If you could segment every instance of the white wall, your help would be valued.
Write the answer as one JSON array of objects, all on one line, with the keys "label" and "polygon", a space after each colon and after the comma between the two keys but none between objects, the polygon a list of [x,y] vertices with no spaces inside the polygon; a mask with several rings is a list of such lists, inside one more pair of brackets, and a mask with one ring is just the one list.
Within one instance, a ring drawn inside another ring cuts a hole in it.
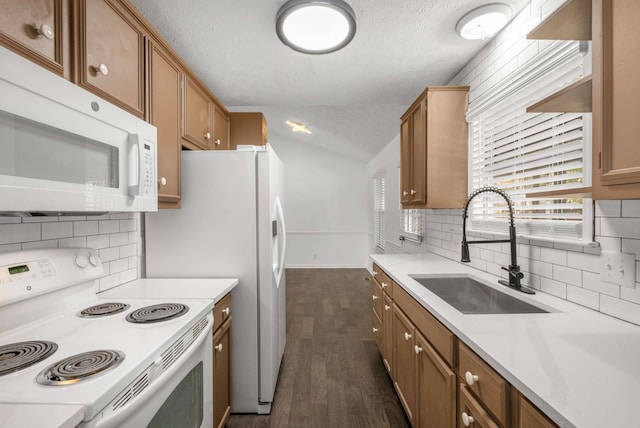
[{"label": "white wall", "polygon": [[368,207],[366,163],[352,159],[306,144],[290,141],[273,136],[270,143],[284,163],[285,181],[284,210],[287,232],[286,268],[315,267],[365,267],[367,262]]},{"label": "white wall", "polygon": [[59,217],[0,217],[0,251],[16,251],[40,248],[87,247],[97,249],[104,267],[105,275],[99,281],[100,291],[131,281],[140,277],[142,265],[142,234],[140,220],[141,216],[137,213],[113,213],[99,216]]},{"label": "white wall", "polygon": [[[596,201],[595,224],[596,241],[600,243],[601,249],[636,254],[636,279],[635,288],[626,288],[600,281],[600,248],[518,239],[518,261],[525,274],[524,283],[536,289],[618,318],[640,325],[640,200],[627,201]],[[546,41],[526,40],[526,33],[562,4],[562,0],[534,0],[450,81],[449,85],[470,85],[470,104],[481,94],[489,93],[501,80],[538,55],[550,43]],[[425,241],[419,246],[407,242],[401,252],[419,252],[430,251],[456,261],[460,259],[462,209],[426,210],[426,228]],[[509,263],[509,244],[483,244],[471,246],[471,266],[504,277],[506,273],[499,268]],[[371,178],[375,170],[384,164],[389,168],[397,163],[400,148],[398,136],[377,156],[369,164],[368,170]],[[399,216],[398,203],[387,204],[387,216],[396,220]],[[397,239],[397,219],[395,224],[387,224],[387,239]],[[389,189],[389,199],[398,200],[398,187],[396,178],[395,189]],[[368,206],[373,206],[371,191]],[[392,245],[387,247],[392,252],[396,252]]]}]

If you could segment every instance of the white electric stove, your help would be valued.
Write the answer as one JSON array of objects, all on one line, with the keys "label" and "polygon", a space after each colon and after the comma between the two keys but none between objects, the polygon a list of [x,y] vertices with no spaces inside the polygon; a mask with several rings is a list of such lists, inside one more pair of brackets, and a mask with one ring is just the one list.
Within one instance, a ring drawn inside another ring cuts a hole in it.
[{"label": "white electric stove", "polygon": [[[82,406],[82,420],[78,426],[120,427],[159,426],[175,426],[199,428],[212,425],[211,357],[212,353],[211,335],[213,299],[145,299],[105,297],[96,294],[97,288],[95,280],[103,275],[103,269],[95,250],[74,248],[0,253],[0,405],[4,410],[32,408],[31,417],[39,411],[42,415],[41,427],[53,426],[45,411],[56,405],[61,412],[67,409],[78,418],[77,406]],[[20,426],[18,421],[12,419],[11,426]]]}]

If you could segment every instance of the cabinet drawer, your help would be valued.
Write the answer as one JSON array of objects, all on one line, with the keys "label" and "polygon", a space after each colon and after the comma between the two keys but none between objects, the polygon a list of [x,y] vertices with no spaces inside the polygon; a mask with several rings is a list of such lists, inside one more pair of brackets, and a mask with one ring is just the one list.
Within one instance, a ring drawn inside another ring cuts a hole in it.
[{"label": "cabinet drawer", "polygon": [[377,314],[378,318],[382,319],[383,315],[384,295],[380,286],[374,281],[372,285],[372,306],[375,313]]},{"label": "cabinet drawer", "polygon": [[451,332],[404,290],[394,282],[392,284],[394,301],[408,316],[415,325],[418,330],[424,335],[436,350],[451,367],[455,367],[456,336]]},{"label": "cabinet drawer", "polygon": [[221,300],[215,304],[213,311],[214,319],[213,331],[216,332],[222,325],[225,321],[231,317],[231,306],[232,302],[231,297],[231,293],[227,293]]},{"label": "cabinet drawer", "polygon": [[473,397],[470,393],[467,387],[461,384],[460,387],[458,414],[458,427],[491,428],[499,428],[499,426],[491,417]]},{"label": "cabinet drawer", "polygon": [[509,389],[509,383],[485,362],[466,346],[462,343],[459,343],[459,363],[458,374],[461,380],[466,386],[480,401],[502,426],[507,426],[509,405],[508,401]]},{"label": "cabinet drawer", "polygon": [[392,280],[380,267],[373,263],[373,270],[374,274],[373,274],[375,282],[377,282],[385,293],[389,295],[389,297],[393,297],[392,292]]}]

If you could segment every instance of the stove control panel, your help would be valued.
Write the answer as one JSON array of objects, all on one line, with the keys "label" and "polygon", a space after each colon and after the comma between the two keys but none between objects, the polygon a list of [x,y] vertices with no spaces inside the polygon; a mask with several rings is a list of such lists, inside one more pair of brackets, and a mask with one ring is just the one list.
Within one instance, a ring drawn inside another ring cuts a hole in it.
[{"label": "stove control panel", "polygon": [[61,249],[35,250],[8,253],[0,253],[0,306],[9,303],[26,299],[38,295],[77,284],[94,280],[101,277],[104,272],[96,250],[85,248],[65,248]]}]

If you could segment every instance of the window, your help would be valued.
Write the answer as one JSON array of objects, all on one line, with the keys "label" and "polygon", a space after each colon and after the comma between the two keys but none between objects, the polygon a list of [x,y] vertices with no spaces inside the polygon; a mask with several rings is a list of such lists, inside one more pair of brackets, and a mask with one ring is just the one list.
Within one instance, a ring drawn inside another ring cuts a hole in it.
[{"label": "window", "polygon": [[[470,190],[486,186],[496,186],[508,192],[514,203],[518,235],[570,240],[590,239],[590,221],[582,222],[591,215],[591,199],[573,198],[560,195],[544,195],[543,192],[564,191],[590,186],[590,114],[576,113],[526,113],[526,107],[556,91],[561,87],[582,77],[585,58],[579,42],[559,42],[547,48],[543,55],[552,68],[541,61],[529,65],[498,91],[499,95],[476,109],[471,108],[468,117],[470,124]],[[492,193],[484,193],[475,198],[469,211],[470,229],[490,232],[505,231],[508,212],[506,202]]]},{"label": "window", "polygon": [[424,210],[418,209],[400,209],[400,235],[404,237],[417,242],[421,242],[423,237],[423,214]]},{"label": "window", "polygon": [[384,253],[385,249],[385,181],[386,171],[382,170],[375,175],[373,180],[374,192],[374,248],[376,252]]}]

